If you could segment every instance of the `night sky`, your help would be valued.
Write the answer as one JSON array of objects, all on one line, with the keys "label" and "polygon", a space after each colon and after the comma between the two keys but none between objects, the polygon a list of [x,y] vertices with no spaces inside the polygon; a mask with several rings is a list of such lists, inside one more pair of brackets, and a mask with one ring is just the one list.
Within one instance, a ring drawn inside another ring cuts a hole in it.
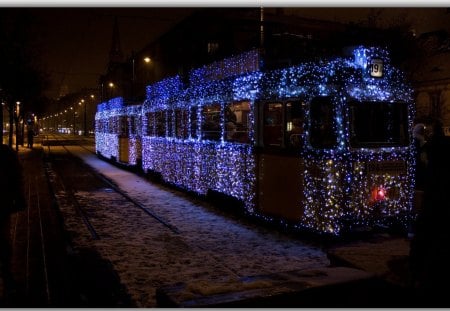
[{"label": "night sky", "polygon": [[[66,7],[58,8],[43,7],[39,8],[27,8],[34,15],[33,30],[35,37],[35,43],[39,51],[39,62],[44,70],[50,74],[51,87],[47,93],[48,97],[57,97],[61,91],[70,92],[75,92],[82,88],[95,88],[98,84],[98,79],[101,74],[105,73],[111,44],[114,17],[118,17],[121,45],[125,57],[130,56],[132,51],[138,51],[175,25],[179,21],[190,14],[195,9],[191,7],[175,7],[163,8],[159,7],[131,8],[93,8],[72,8]],[[304,17],[331,20],[341,22],[349,21],[367,23],[368,16],[377,16],[376,22],[377,26],[385,26],[400,22],[411,24],[417,34],[438,29],[446,29],[450,31],[450,14],[446,8],[386,8],[382,9],[360,8],[303,8],[289,9],[285,8],[286,13],[297,14]]]},{"label": "night sky", "polygon": [[178,21],[193,10],[189,8],[91,8],[41,8],[32,10],[35,20],[36,27],[34,29],[36,44],[40,50],[41,63],[43,70],[49,73],[52,85],[47,95],[51,97],[57,97],[61,91],[74,92],[83,87],[93,88],[97,87],[99,76],[105,73],[111,46],[114,18],[118,19],[121,46],[125,57],[130,56],[133,50],[137,51],[169,29]]}]

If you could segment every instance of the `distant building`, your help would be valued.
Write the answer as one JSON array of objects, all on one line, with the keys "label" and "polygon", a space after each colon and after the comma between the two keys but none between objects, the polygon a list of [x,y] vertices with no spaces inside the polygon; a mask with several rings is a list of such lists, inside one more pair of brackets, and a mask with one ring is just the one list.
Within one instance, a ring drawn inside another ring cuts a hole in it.
[{"label": "distant building", "polygon": [[450,36],[448,32],[444,31],[435,31],[437,32],[428,33],[421,35],[418,39],[419,46],[424,53],[421,57],[422,59],[417,61],[417,65],[415,69],[412,73],[413,84],[416,92],[416,114],[418,120],[425,120],[428,118],[437,118],[441,120],[446,128],[446,134],[450,136],[450,40]]}]

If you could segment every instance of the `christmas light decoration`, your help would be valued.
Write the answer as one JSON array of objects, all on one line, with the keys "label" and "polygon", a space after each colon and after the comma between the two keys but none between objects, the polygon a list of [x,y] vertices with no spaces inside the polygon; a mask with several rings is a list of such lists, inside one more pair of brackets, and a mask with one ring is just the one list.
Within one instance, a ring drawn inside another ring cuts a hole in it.
[{"label": "christmas light decoration", "polygon": [[[392,103],[405,102],[408,107],[407,123],[408,129],[407,135],[410,140],[414,111],[411,88],[406,84],[402,73],[390,64],[389,54],[385,49],[358,47],[351,56],[306,63],[283,69],[268,71],[259,71],[260,58],[258,52],[254,51],[191,71],[188,85],[178,75],[147,87],[147,96],[142,108],[142,166],[144,170],[159,173],[164,181],[200,194],[207,194],[208,190],[213,190],[235,198],[245,203],[247,211],[268,221],[279,221],[288,225],[284,220],[276,220],[260,213],[256,205],[257,195],[256,119],[255,114],[259,100],[281,100],[300,97],[306,102],[303,144],[297,156],[304,158],[304,170],[297,172],[302,176],[304,199],[297,208],[304,211],[303,216],[295,225],[315,231],[337,234],[347,226],[382,224],[385,219],[393,218],[400,219],[412,208],[414,165],[412,151],[409,145],[383,145],[372,147],[353,146],[351,140],[351,118],[350,101],[362,105],[380,102]],[[311,103],[313,99],[326,96],[330,99],[333,118],[332,131],[337,138],[333,147],[321,148],[311,146]],[[247,143],[227,141],[225,112],[229,103],[246,101],[250,105]],[[105,129],[99,128],[95,146],[101,153],[116,156],[116,138],[105,134]],[[207,109],[216,112],[219,137],[212,139],[202,139]],[[114,103],[110,102],[107,117],[99,106],[98,119],[116,118],[123,112],[123,108],[114,109]],[[380,163],[380,169],[367,169],[373,163]]]},{"label": "christmas light decoration", "polygon": [[[98,105],[95,117],[95,142],[96,152],[109,159],[114,159],[126,165],[138,165],[142,153],[141,146],[141,126],[142,105],[134,105],[126,106],[123,102],[123,98],[118,97]],[[122,161],[125,157],[126,161]]]}]

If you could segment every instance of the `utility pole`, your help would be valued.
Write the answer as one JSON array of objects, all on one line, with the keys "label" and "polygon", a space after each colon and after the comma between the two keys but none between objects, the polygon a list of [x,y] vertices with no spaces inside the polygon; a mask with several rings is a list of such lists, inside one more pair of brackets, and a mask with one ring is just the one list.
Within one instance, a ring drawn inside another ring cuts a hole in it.
[{"label": "utility pole", "polygon": [[19,142],[19,126],[20,108],[20,102],[16,102],[16,112],[15,116],[16,122],[15,121],[16,129],[16,151],[18,151],[19,147],[18,148]]},{"label": "utility pole", "polygon": [[84,136],[87,136],[87,117],[86,110],[87,100],[86,102],[83,98],[81,101],[84,107],[83,106],[84,110],[83,112],[84,114],[84,132],[83,130]]},{"label": "utility pole", "polygon": [[4,104],[2,100],[1,104],[0,113],[1,124],[0,125],[0,130],[2,139],[1,143],[3,144],[3,129],[4,131],[3,122],[3,108]]}]

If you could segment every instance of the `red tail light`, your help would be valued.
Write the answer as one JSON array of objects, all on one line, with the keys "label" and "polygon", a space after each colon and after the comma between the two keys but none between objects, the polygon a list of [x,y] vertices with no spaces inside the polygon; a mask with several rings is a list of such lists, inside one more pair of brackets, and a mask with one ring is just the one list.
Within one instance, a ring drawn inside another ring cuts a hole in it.
[{"label": "red tail light", "polygon": [[382,186],[376,186],[372,191],[372,201],[382,201],[386,199],[386,189]]}]

